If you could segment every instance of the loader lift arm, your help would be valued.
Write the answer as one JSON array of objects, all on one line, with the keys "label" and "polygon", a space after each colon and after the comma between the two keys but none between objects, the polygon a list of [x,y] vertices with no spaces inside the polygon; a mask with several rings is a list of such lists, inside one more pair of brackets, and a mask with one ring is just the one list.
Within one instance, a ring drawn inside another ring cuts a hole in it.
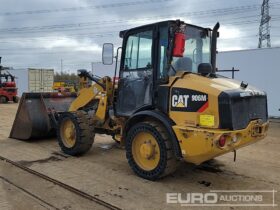
[{"label": "loader lift arm", "polygon": [[92,81],[93,81],[99,85],[103,88],[103,90],[106,88],[104,84],[98,80],[100,80],[100,78],[98,78],[89,72],[85,70],[79,70],[78,72],[78,76],[81,77],[87,78],[91,80]]},{"label": "loader lift arm", "polygon": [[[98,78],[94,76],[90,73],[85,70],[80,70],[78,74],[80,78],[88,79],[96,83],[90,84],[86,82],[86,86],[80,90],[76,99],[72,103],[68,111],[60,113],[58,117],[57,129],[57,136],[58,142],[62,150],[66,153],[72,155],[80,155],[88,151],[91,147],[94,140],[95,132],[95,128],[101,127],[106,127],[108,120],[108,108],[112,103],[112,90],[113,92],[112,82],[110,77]],[[87,85],[91,85],[88,88]]]},{"label": "loader lift arm", "polygon": [[[70,113],[71,112],[84,109],[88,105],[89,105],[95,100],[97,100],[102,103],[99,104],[103,105],[101,104],[107,105],[108,101],[110,105],[111,104],[112,92],[113,90],[111,78],[109,77],[98,78],[87,71],[85,70],[79,70],[78,76],[81,78],[82,77],[87,78],[96,83],[94,84],[89,87],[82,88],[79,93],[77,98],[74,100],[69,109]],[[101,114],[100,116],[103,122],[105,119],[105,114]],[[107,100],[110,99],[109,101]]]}]

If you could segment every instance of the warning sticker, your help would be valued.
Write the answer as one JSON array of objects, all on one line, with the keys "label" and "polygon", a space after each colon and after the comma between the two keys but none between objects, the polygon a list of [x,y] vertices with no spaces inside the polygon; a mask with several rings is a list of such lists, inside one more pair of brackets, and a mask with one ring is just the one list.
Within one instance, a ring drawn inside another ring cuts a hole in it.
[{"label": "warning sticker", "polygon": [[200,115],[200,125],[203,126],[214,126],[215,122],[214,117],[214,115]]}]

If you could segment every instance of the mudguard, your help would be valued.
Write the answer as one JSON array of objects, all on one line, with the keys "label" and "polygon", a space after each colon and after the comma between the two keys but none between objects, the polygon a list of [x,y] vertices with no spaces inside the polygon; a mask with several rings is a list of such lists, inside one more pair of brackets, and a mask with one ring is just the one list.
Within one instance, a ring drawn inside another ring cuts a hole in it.
[{"label": "mudguard", "polygon": [[153,119],[163,124],[167,131],[171,139],[172,143],[176,158],[179,159],[183,158],[182,157],[182,155],[178,140],[173,130],[172,126],[176,124],[167,116],[163,113],[157,110],[146,110],[144,111],[140,111],[136,113],[133,114],[128,120],[125,126],[124,133],[124,138],[127,133],[129,129],[130,128],[137,122],[139,122],[144,119],[146,118]]}]

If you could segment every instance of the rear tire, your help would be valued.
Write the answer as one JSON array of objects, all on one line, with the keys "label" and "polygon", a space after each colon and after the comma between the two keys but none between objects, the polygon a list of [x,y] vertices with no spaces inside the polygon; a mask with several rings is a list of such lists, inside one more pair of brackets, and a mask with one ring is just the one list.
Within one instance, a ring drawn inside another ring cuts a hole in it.
[{"label": "rear tire", "polygon": [[7,103],[7,98],[4,96],[0,96],[0,103]]},{"label": "rear tire", "polygon": [[62,113],[58,121],[57,135],[58,141],[60,147],[63,152],[69,155],[76,156],[81,155],[89,151],[93,144],[95,135],[93,126],[92,121],[85,111],[78,111],[73,113],[71,112]]},{"label": "rear tire", "polygon": [[175,171],[177,167],[179,162],[176,158],[173,149],[172,144],[167,131],[160,123],[154,122],[144,122],[138,123],[131,128],[130,129],[126,137],[126,156],[129,164],[133,171],[139,176],[145,179],[151,180],[155,180],[168,175]]}]

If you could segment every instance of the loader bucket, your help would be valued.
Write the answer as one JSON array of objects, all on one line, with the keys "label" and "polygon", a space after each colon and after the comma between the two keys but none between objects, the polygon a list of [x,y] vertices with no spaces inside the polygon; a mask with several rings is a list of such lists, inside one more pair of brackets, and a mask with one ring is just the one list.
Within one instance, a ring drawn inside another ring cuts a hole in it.
[{"label": "loader bucket", "polygon": [[44,138],[54,136],[55,132],[55,123],[51,119],[50,115],[52,115],[55,111],[56,113],[68,111],[68,109],[73,100],[77,97],[76,93],[23,93],[19,105],[13,125],[10,134],[10,138],[18,139],[23,140]]}]

